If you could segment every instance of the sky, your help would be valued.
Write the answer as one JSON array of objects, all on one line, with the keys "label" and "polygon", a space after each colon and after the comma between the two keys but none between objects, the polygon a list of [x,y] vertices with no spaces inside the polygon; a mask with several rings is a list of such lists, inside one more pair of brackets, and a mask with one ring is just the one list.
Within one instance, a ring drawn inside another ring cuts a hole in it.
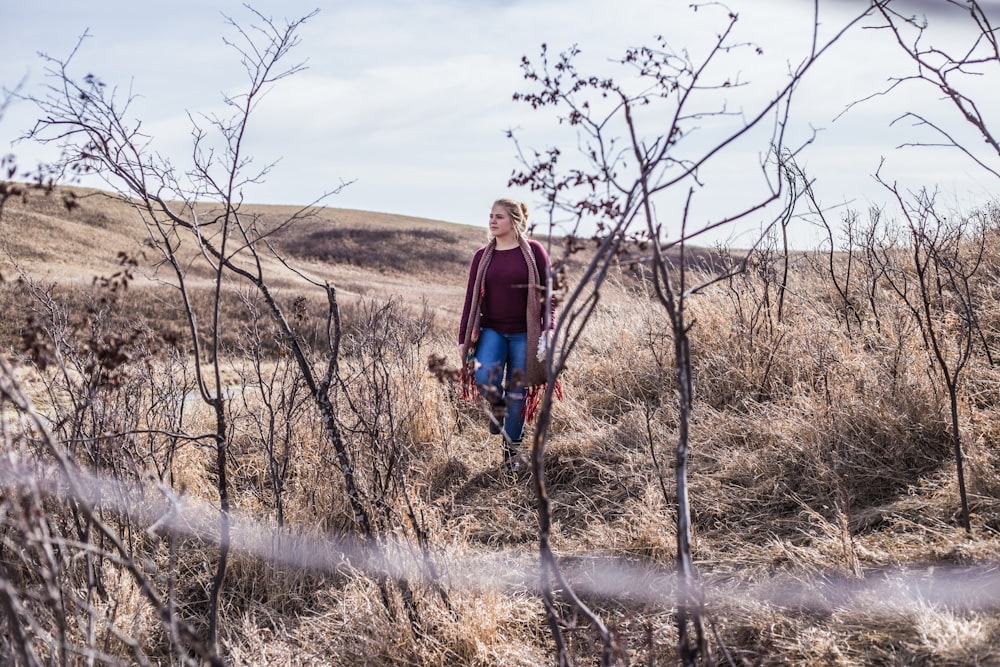
[{"label": "sky", "polygon": [[[304,62],[306,69],[274,85],[255,110],[247,142],[257,165],[278,161],[263,183],[248,186],[242,196],[250,203],[303,205],[339,189],[322,204],[485,226],[491,203],[500,195],[522,199],[537,213],[542,207],[534,193],[507,184],[518,163],[516,145],[506,134],[513,129],[523,148],[575,150],[575,138],[549,114],[512,100],[514,92],[530,90],[519,65],[523,56],[536,60],[543,42],[555,54],[575,44],[581,51],[581,66],[607,73],[626,47],[651,44],[659,34],[676,50],[700,55],[727,23],[725,10],[713,2],[694,9],[690,0],[311,0],[258,0],[253,8],[280,23],[320,11],[302,25],[288,63]],[[137,97],[130,109],[151,139],[151,147],[183,169],[191,159],[191,115],[224,113],[223,93],[238,93],[247,80],[234,50],[223,41],[238,38],[226,16],[247,27],[254,19],[243,3],[229,0],[101,0],[90,3],[53,0],[45,2],[5,2],[0,12],[3,58],[0,62],[0,86],[39,96],[47,84],[43,54],[65,60],[87,32],[71,62],[72,76],[92,75]],[[849,105],[885,89],[890,77],[913,72],[884,32],[857,27],[837,42],[797,91],[787,138],[795,146],[816,135],[799,156],[824,206],[862,211],[887,200],[887,192],[871,177],[876,172],[908,189],[932,187],[957,208],[981,205],[997,192],[997,180],[952,149],[900,146],[939,140],[923,128],[896,121],[905,110],[920,110],[964,139],[976,139],[928,86],[908,85],[859,105]],[[745,50],[729,54],[717,70],[749,82],[726,100],[727,109],[747,112],[779,86],[784,74],[804,57],[812,32],[812,0],[732,0],[727,6],[739,15],[733,39],[760,45],[761,56]],[[692,200],[689,224],[702,225],[759,198],[763,184],[759,165],[769,134],[738,141],[705,175]],[[39,114],[29,102],[14,99],[0,119],[0,153],[13,152],[22,168],[46,159],[51,150],[19,138]],[[820,0],[820,39],[827,39],[866,4],[863,0]],[[768,217],[766,212],[703,240],[744,246]],[[962,43],[967,22],[932,11],[928,18],[942,43]],[[816,244],[818,229],[804,222],[791,228],[795,246]],[[681,203],[666,200],[658,212],[676,235]],[[996,72],[979,86],[985,102],[998,102]],[[945,3],[899,0],[918,14]],[[647,135],[655,136],[660,122],[645,118]],[[997,17],[999,0],[984,3]]]}]

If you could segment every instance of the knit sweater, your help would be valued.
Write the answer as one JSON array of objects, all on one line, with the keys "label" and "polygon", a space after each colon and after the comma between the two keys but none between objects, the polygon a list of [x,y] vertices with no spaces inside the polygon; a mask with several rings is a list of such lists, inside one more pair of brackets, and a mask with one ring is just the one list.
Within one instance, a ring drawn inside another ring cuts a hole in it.
[{"label": "knit sweater", "polygon": [[[526,331],[528,268],[521,250],[517,247],[507,250],[495,250],[486,274],[485,289],[480,305],[480,328],[489,328],[504,334],[520,333]],[[458,340],[460,344],[464,341],[479,263],[486,249],[485,245],[477,251],[471,263],[462,317],[460,323]],[[543,246],[536,241],[528,241],[538,269],[540,284],[545,285],[550,269],[549,258]],[[550,329],[554,322],[554,308],[549,317]]]}]

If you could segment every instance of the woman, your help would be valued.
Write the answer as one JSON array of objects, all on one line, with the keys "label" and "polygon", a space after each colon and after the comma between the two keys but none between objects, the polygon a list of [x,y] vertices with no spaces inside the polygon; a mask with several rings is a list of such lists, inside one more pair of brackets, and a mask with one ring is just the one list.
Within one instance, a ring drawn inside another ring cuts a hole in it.
[{"label": "woman", "polygon": [[525,203],[502,197],[493,203],[489,220],[489,242],[475,253],[470,269],[459,335],[460,357],[463,361],[464,396],[472,398],[476,389],[490,406],[490,432],[504,435],[504,464],[509,469],[516,470],[526,415],[531,420],[537,401],[545,387],[546,374],[539,342],[554,325],[554,309],[546,306],[546,286],[550,271],[549,258],[542,244],[526,238],[528,212]]}]

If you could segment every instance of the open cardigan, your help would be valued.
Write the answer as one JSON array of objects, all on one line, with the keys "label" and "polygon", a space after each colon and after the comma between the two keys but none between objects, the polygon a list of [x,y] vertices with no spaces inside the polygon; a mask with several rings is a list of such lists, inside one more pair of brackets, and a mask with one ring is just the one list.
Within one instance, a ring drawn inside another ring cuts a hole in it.
[{"label": "open cardigan", "polygon": [[[527,422],[534,421],[539,400],[546,390],[547,374],[543,356],[537,353],[543,330],[547,324],[546,335],[554,326],[554,309],[547,298],[546,283],[550,266],[538,267],[532,244],[539,245],[535,242],[519,238],[519,246],[528,269],[526,322],[527,326],[527,350],[526,371],[524,380],[525,402],[524,414]],[[494,239],[476,254],[480,259],[470,267],[470,278],[474,276],[469,285],[468,304],[461,327],[460,354],[463,361],[462,372],[463,398],[474,400],[478,395],[474,375],[475,354],[480,332],[481,308],[486,291],[486,274],[496,248],[496,240]],[[561,389],[557,383],[555,389],[561,394]],[[541,255],[546,256],[540,245]],[[548,322],[544,321],[548,314]]]}]

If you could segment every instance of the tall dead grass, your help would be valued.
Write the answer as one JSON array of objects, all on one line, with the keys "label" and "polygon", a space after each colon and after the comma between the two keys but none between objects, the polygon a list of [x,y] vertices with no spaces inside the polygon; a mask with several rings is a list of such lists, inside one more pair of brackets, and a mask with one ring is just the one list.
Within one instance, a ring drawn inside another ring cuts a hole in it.
[{"label": "tall dead grass", "polygon": [[[689,299],[695,386],[690,466],[693,548],[711,628],[736,665],[999,664],[1000,622],[995,599],[965,606],[934,597],[934,568],[957,572],[945,585],[974,587],[997,576],[1000,478],[997,371],[978,349],[963,383],[962,422],[973,508],[973,538],[961,532],[944,391],[917,328],[889,293],[879,296],[879,325],[846,326],[839,298],[815,260],[795,263],[780,318],[766,274],[750,274],[717,284]],[[500,474],[501,447],[476,406],[460,400],[455,386],[438,382],[426,369],[429,355],[454,356],[457,305],[423,299],[423,287],[412,286],[392,300],[374,296],[345,299],[338,418],[392,561],[409,562],[417,624],[400,621],[406,603],[395,589],[388,609],[379,598],[378,573],[347,557],[326,569],[295,561],[288,536],[325,540],[356,533],[353,514],[316,411],[305,404],[282,413],[279,395],[294,403],[294,376],[273,333],[250,300],[235,294],[225,307],[241,325],[224,333],[232,444],[230,477],[234,515],[258,521],[264,545],[253,552],[235,551],[227,576],[219,628],[226,657],[235,665],[538,665],[554,661],[533,575],[538,523],[531,486]],[[678,415],[671,340],[662,311],[642,281],[620,272],[606,288],[562,379],[565,397],[555,405],[545,460],[553,523],[552,546],[614,634],[622,664],[666,664],[677,660],[670,577],[676,551],[673,465]],[[100,325],[116,331],[142,320],[162,343],[137,346],[116,387],[100,388],[101,412],[88,400],[83,417],[56,399],[82,391],[73,374],[46,372],[23,359],[18,378],[39,390],[39,402],[56,422],[86,429],[60,431],[87,465],[137,483],[154,479],[193,499],[216,503],[214,450],[200,439],[175,436],[212,432],[212,413],[193,399],[188,351],[170,346],[171,318],[156,319],[166,293],[152,288],[135,290],[126,312],[109,312]],[[151,535],[136,540],[143,558],[176,585],[176,613],[200,629],[218,549],[211,542],[189,534],[172,545]],[[106,560],[105,585],[111,597],[94,615],[106,618],[112,605],[149,656],[172,665],[171,639],[114,561]],[[305,300],[294,310],[297,326],[318,351],[325,344],[321,302]],[[48,292],[64,313],[77,314],[95,299],[89,288],[61,286]],[[583,621],[566,629],[573,653],[582,665],[600,651]],[[41,595],[28,558],[6,558],[9,580]],[[7,451],[30,451],[32,434],[4,419]],[[277,486],[269,453],[274,433],[282,433],[288,467]],[[47,506],[61,531],[72,532],[72,502],[49,499]],[[997,340],[999,301],[986,299],[982,321],[986,342]],[[38,298],[25,284],[6,283],[5,293],[25,306]],[[69,594],[86,597],[87,586],[79,571],[61,581]],[[5,316],[6,346],[17,347],[22,325]],[[646,567],[642,586],[610,567]],[[131,649],[121,640],[105,649],[125,662]],[[122,530],[138,537],[145,528],[120,517]],[[20,539],[8,530],[4,554]],[[62,332],[73,338],[73,321],[64,319]],[[460,300],[461,283],[445,292]],[[436,568],[436,588],[424,554]]]}]

